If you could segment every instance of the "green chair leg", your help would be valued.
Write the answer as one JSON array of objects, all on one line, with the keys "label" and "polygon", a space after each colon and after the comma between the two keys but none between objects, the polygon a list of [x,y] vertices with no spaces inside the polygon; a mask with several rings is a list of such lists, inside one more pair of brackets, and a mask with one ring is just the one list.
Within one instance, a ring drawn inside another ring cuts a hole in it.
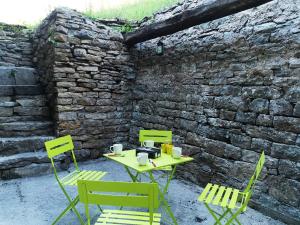
[{"label": "green chair leg", "polygon": [[79,198],[78,194],[74,199],[75,200],[71,200],[71,199],[67,194],[67,192],[66,194],[64,190],[64,192],[69,202],[69,204],[63,211],[55,220],[52,224],[53,225],[55,225],[68,211],[72,211],[77,216],[79,220],[82,225],[86,225],[85,224],[79,213],[75,207],[78,203],[79,202]]},{"label": "green chair leg", "polygon": [[[167,188],[165,188],[162,192],[159,188],[158,190],[159,200],[160,202],[167,212],[172,220],[172,221],[174,225],[178,225],[177,221],[170,207],[170,206],[164,196],[166,194],[168,186],[171,180],[171,179],[172,178],[168,179],[168,183],[166,184]],[[156,183],[158,183],[157,182],[154,177],[152,171],[149,171],[149,176],[151,180],[151,182]],[[173,173],[172,171],[171,175],[175,173],[176,168],[177,167],[173,168]]]}]

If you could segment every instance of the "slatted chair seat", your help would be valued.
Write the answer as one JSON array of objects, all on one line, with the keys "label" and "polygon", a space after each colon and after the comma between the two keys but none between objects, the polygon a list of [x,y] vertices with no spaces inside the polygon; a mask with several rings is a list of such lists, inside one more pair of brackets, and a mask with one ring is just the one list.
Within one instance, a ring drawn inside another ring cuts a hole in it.
[{"label": "slatted chair seat", "polygon": [[[227,221],[224,225],[229,225],[234,224],[233,221],[240,225],[241,224],[237,217],[242,212],[246,211],[247,206],[253,192],[254,187],[257,180],[263,168],[265,160],[265,156],[264,151],[262,151],[254,173],[251,178],[247,186],[244,191],[240,191],[240,190],[215,184],[208,183],[199,197],[197,201],[203,202],[206,207],[210,213],[216,221],[215,225],[222,225],[221,221],[224,219]],[[223,213],[221,214],[218,212],[213,210],[209,205],[219,206],[223,208]]]},{"label": "slatted chair seat", "polygon": [[77,170],[60,179],[61,183],[65,186],[69,185],[72,186],[77,186],[77,181],[80,180],[95,180],[93,181],[100,180],[106,173],[107,172],[99,171],[93,171],[87,170],[77,171]]},{"label": "slatted chair seat", "polygon": [[[116,224],[145,225],[149,225],[150,223],[149,219],[150,215],[149,213],[145,212],[135,211],[115,210],[104,210],[100,217],[98,218],[96,223],[94,224],[97,225],[102,225],[107,224],[107,225],[111,224],[116,225]],[[161,214],[157,213],[153,213],[153,221],[152,225],[159,225],[160,223],[161,218]]]},{"label": "slatted chair seat", "polygon": [[[117,206],[148,209],[148,211],[138,211],[120,210],[108,209],[104,210],[94,224],[99,225],[105,224],[118,225],[159,225],[161,220],[161,214],[157,213],[156,211],[159,205],[158,193],[159,191],[157,183],[128,182],[102,181],[96,181],[78,180],[78,189],[80,202],[84,203],[87,221],[87,225],[91,225],[91,219],[89,211],[89,205],[96,204],[110,206]],[[130,196],[126,193],[132,194]]]},{"label": "slatted chair seat", "polygon": [[[45,146],[47,153],[52,165],[55,177],[59,185],[67,199],[69,203],[68,205],[53,222],[52,225],[55,225],[65,214],[71,210],[75,213],[79,220],[81,225],[85,225],[85,224],[78,211],[75,206],[79,203],[79,198],[78,194],[73,200],[66,191],[65,186],[77,186],[77,181],[80,180],[93,180],[91,181],[100,180],[107,172],[99,171],[94,171],[80,170],[77,164],[76,158],[74,152],[74,146],[71,135],[66,136],[61,137],[45,142]],[[54,162],[53,158],[62,154],[67,153],[65,152],[70,152],[74,162],[75,170],[69,174],[62,178],[59,178]],[[100,211],[102,210],[99,206]]]},{"label": "slatted chair seat", "polygon": [[[238,209],[242,207],[244,202],[247,197],[247,194],[237,189],[232,188],[223,186],[218,186],[220,185],[208,183],[201,194],[198,199],[199,202],[205,202],[205,203],[223,207],[225,208],[234,209]],[[246,207],[242,210],[246,211]]]}]

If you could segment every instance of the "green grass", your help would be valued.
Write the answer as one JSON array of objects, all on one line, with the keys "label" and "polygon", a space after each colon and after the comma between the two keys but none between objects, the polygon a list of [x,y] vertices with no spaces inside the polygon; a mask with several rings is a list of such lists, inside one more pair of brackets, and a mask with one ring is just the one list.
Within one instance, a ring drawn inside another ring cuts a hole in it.
[{"label": "green grass", "polygon": [[179,0],[139,0],[138,3],[123,5],[120,7],[112,9],[108,9],[100,11],[94,11],[91,9],[86,10],[84,13],[87,16],[93,19],[111,19],[116,18],[123,19],[131,21],[138,21],[143,19],[144,17],[149,16],[163,8],[169,6],[176,4]]}]

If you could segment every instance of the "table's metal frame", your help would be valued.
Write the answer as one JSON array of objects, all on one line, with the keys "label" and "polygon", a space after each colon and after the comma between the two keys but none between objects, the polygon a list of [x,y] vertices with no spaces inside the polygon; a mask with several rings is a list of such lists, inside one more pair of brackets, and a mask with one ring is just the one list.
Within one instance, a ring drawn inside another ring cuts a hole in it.
[{"label": "table's metal frame", "polygon": [[[153,170],[147,171],[150,180],[154,183],[158,183],[160,188],[161,187],[162,187],[162,191],[159,187],[159,205],[163,207],[169,215],[174,225],[178,225],[177,221],[165,196],[167,194],[170,183],[175,173],[177,167],[175,164],[173,167],[172,165],[172,170],[167,172],[167,181],[165,185],[166,186],[162,186],[159,183],[157,178],[156,180],[153,174]],[[141,180],[140,175],[142,175],[142,173],[138,171],[136,171],[136,174],[133,174],[133,173],[128,166],[124,165],[124,167],[126,171],[129,175],[133,182],[140,182]]]},{"label": "table's metal frame", "polygon": [[[103,155],[123,165],[126,171],[130,177],[133,182],[141,182],[141,175],[145,176],[150,179],[151,183],[152,182],[158,183],[159,187],[159,204],[169,215],[172,221],[173,222],[167,221],[167,224],[171,224],[178,225],[177,221],[166,198],[166,194],[167,194],[170,183],[175,173],[178,164],[187,162],[193,160],[192,158],[188,158],[187,160],[177,163],[171,163],[168,165],[163,165],[156,167],[149,168],[142,170],[139,171],[137,167],[131,166],[128,163],[122,162],[113,157],[110,157],[109,154],[107,154]],[[170,171],[164,171],[165,174],[157,178],[154,177],[153,171],[159,170],[160,167],[164,167],[165,166],[172,166],[172,170]],[[166,177],[166,184],[164,185],[160,185],[158,181],[158,180],[162,178],[162,177]]]}]

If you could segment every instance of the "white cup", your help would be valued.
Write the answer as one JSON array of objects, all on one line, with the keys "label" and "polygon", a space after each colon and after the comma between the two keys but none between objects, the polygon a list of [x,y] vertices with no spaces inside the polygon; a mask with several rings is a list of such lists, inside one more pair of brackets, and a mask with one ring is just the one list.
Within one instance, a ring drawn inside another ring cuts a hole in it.
[{"label": "white cup", "polygon": [[148,160],[148,153],[138,153],[137,156],[137,160],[139,164],[139,165],[143,166],[147,164]]},{"label": "white cup", "polygon": [[154,146],[154,141],[150,140],[146,140],[143,142],[143,146],[146,147],[153,148]]},{"label": "white cup", "polygon": [[110,146],[110,151],[116,154],[116,155],[120,155],[121,154],[123,149],[123,145],[121,144],[115,144],[112,146]]},{"label": "white cup", "polygon": [[180,158],[182,154],[182,148],[180,147],[173,147],[172,154],[173,158]]}]

